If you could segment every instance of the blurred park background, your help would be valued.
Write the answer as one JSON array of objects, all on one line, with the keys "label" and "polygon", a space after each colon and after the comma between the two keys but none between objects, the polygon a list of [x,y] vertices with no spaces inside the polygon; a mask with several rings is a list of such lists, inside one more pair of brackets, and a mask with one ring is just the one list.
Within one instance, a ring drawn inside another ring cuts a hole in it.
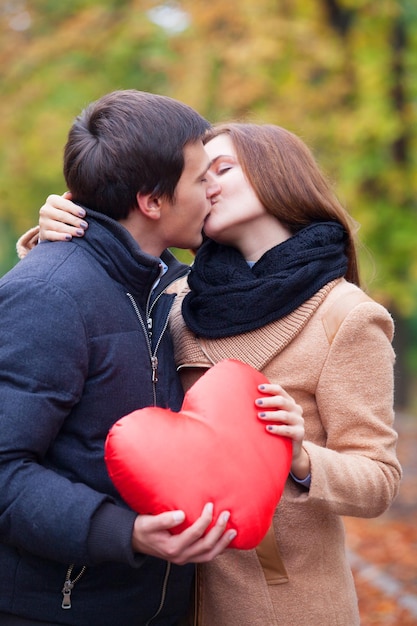
[{"label": "blurred park background", "polygon": [[415,410],[417,406],[417,4],[415,0],[183,0],[177,2],[145,0],[0,0],[0,276],[16,263],[15,239],[38,219],[38,210],[49,193],[63,193],[62,153],[70,123],[87,103],[114,89],[134,88],[172,96],[194,107],[212,122],[235,119],[279,124],[302,136],[334,183],[339,197],[360,225],[361,259],[364,283],[371,295],[387,306],[396,320],[397,382],[396,406]]},{"label": "blurred park background", "polygon": [[[0,276],[16,263],[15,242],[20,233],[38,222],[38,211],[48,194],[66,190],[61,168],[63,148],[71,121],[87,103],[114,89],[132,88],[168,95],[188,103],[212,122],[232,119],[272,123],[286,127],[306,140],[335,186],[337,194],[359,224],[361,265],[365,289],[391,311],[396,323],[396,402],[401,438],[399,453],[406,469],[403,491],[395,509],[372,526],[366,519],[348,526],[350,546],[363,560],[356,561],[357,573],[369,560],[402,585],[400,595],[390,594],[387,586],[371,586],[378,597],[372,605],[368,578],[358,580],[364,624],[417,624],[417,607],[408,599],[416,597],[417,583],[416,476],[417,382],[417,0],[181,0],[174,2],[159,0],[0,0]],[[400,596],[409,607],[398,609]]]}]

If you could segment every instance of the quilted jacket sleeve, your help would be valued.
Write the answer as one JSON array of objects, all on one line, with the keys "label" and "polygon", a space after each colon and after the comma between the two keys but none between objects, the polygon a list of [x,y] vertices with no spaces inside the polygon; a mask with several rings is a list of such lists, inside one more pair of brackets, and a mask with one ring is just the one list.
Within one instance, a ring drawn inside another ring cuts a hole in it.
[{"label": "quilted jacket sleeve", "polygon": [[67,563],[73,560],[84,563],[99,562],[110,554],[110,547],[105,547],[101,554],[90,555],[91,533],[94,525],[102,524],[103,515],[98,515],[103,508],[119,514],[117,532],[112,531],[114,542],[119,541],[120,527],[125,526],[124,542],[130,544],[134,513],[113,505],[110,498],[89,485],[67,479],[64,468],[60,473],[52,468],[53,462],[48,453],[72,408],[79,402],[88,370],[88,351],[83,322],[73,301],[63,292],[38,280],[31,279],[10,281],[4,279],[0,287],[0,394],[0,541],[46,558]]}]

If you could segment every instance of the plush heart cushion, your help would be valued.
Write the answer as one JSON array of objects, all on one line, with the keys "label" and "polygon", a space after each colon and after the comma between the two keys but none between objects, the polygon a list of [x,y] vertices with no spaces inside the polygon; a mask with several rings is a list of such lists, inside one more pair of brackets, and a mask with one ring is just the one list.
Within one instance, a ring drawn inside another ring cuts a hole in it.
[{"label": "plush heart cushion", "polygon": [[268,382],[263,375],[248,365],[234,360],[224,360],[208,370],[187,392],[180,413],[156,407],[140,409],[120,419],[110,430],[105,447],[105,459],[110,477],[123,498],[136,513],[156,514],[177,509],[185,511],[186,520],[171,532],[181,532],[199,517],[206,503],[214,502],[214,521],[223,510],[232,512],[227,527],[236,529],[238,534],[229,547],[248,549],[256,547],[265,535],[271,523],[273,513],[280,499],[291,465],[292,445],[288,438],[271,435],[265,431],[265,422],[258,419],[255,399],[262,395],[256,386]]}]

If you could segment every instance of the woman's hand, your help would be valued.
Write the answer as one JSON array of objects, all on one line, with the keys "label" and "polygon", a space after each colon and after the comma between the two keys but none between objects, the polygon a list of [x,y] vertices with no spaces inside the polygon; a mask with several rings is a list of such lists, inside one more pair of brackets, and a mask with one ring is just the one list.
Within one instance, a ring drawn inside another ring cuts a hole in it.
[{"label": "woman's hand", "polygon": [[40,217],[39,222],[40,229],[39,236],[39,240],[60,241],[69,241],[74,237],[82,237],[88,226],[87,222],[83,219],[86,214],[85,210],[71,201],[71,192],[66,192],[61,196],[53,194],[49,196],[39,212]]},{"label": "woman's hand", "polygon": [[265,384],[259,386],[259,390],[264,393],[270,395],[259,398],[254,402],[258,407],[262,407],[262,411],[258,413],[259,419],[270,422],[266,427],[267,431],[273,435],[278,435],[288,437],[292,440],[293,446],[293,453],[291,469],[292,474],[301,480],[307,477],[310,473],[310,463],[309,458],[302,445],[305,435],[303,412],[302,407],[296,403],[294,399],[278,384]]}]

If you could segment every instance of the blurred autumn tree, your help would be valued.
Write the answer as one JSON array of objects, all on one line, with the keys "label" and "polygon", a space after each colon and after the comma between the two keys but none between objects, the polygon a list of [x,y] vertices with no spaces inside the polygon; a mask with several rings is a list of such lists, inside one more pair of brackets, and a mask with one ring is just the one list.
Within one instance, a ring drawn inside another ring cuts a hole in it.
[{"label": "blurred autumn tree", "polygon": [[[410,332],[416,327],[417,265],[417,205],[416,145],[417,123],[417,6],[414,0],[233,0],[183,0],[177,3],[160,0],[74,0],[65,3],[54,0],[9,0],[0,7],[0,84],[3,97],[0,102],[0,219],[2,223],[0,273],[15,262],[13,248],[15,236],[37,220],[38,209],[49,192],[64,190],[61,168],[62,149],[71,120],[87,102],[115,88],[134,88],[168,94],[192,105],[210,120],[241,119],[280,124],[300,135],[314,150],[317,158],[334,181],[339,196],[361,226],[362,262],[366,285],[374,297],[390,308],[397,322],[397,352],[410,345]],[[397,386],[401,404],[406,399],[401,386],[407,375],[400,358]]]},{"label": "blurred autumn tree", "polygon": [[[0,218],[12,239],[37,220],[37,212],[48,193],[66,190],[62,173],[62,150],[71,121],[88,102],[114,89],[132,87],[150,91],[169,92],[166,70],[171,62],[165,33],[145,16],[138,3],[119,0],[73,0],[69,2],[57,2],[53,0],[11,0],[0,7],[0,84],[2,96],[0,103]],[[12,257],[2,258],[3,267],[16,261],[14,251]]]},{"label": "blurred autumn tree", "polygon": [[[176,54],[186,62],[173,68],[175,75],[173,95],[188,100],[211,119],[246,118],[280,124],[300,135],[313,147],[320,162],[337,184],[337,193],[361,226],[359,234],[362,243],[361,264],[367,286],[373,295],[390,309],[396,320],[396,350],[402,356],[410,342],[410,319],[415,317],[417,297],[417,176],[416,148],[417,128],[417,4],[412,0],[261,0],[219,1],[183,0],[182,5],[192,17],[191,26],[183,36],[172,41]],[[397,403],[406,404],[407,371],[403,359],[399,359],[397,369]]]}]

